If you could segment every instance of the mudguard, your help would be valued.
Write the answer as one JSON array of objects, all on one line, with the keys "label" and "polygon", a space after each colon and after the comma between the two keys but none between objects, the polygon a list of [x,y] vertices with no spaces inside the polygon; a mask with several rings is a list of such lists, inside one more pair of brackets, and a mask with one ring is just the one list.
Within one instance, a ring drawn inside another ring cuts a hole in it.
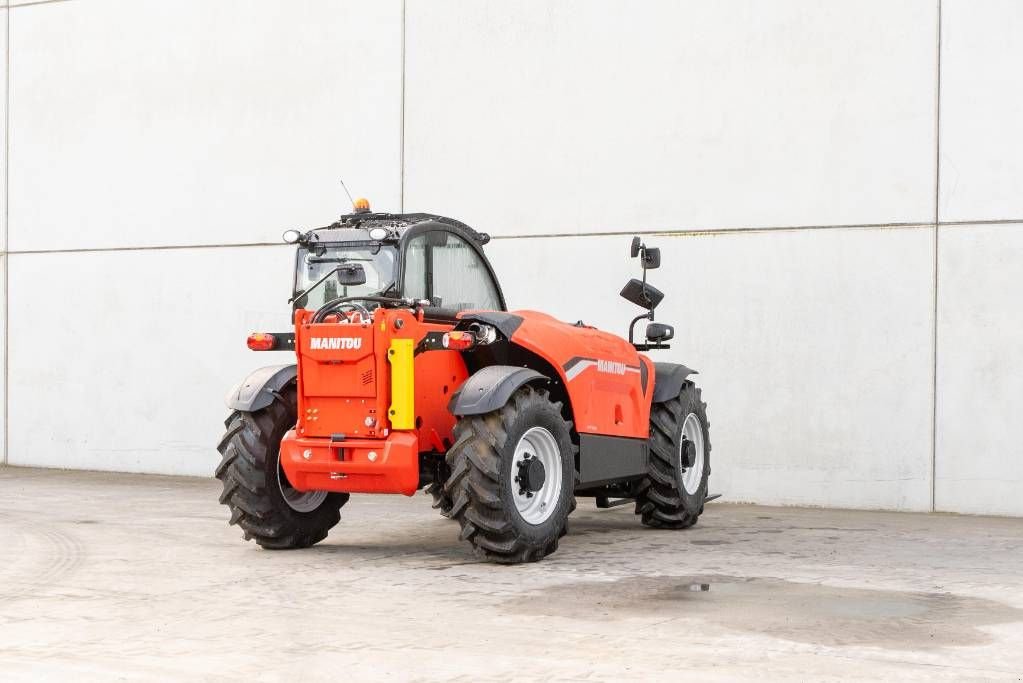
[{"label": "mudguard", "polygon": [[652,402],[658,404],[678,396],[688,376],[698,372],[680,364],[659,362],[654,364],[655,370],[655,381]]},{"label": "mudguard", "polygon": [[297,368],[295,364],[262,367],[256,370],[243,380],[226,396],[225,401],[229,409],[248,412],[252,412],[265,408],[271,404],[275,394],[297,377]]},{"label": "mudguard", "polygon": [[453,394],[448,407],[449,411],[456,416],[480,415],[499,409],[505,405],[515,391],[525,384],[538,381],[550,381],[543,374],[528,368],[513,366],[496,365],[482,368],[467,379],[459,390]]}]

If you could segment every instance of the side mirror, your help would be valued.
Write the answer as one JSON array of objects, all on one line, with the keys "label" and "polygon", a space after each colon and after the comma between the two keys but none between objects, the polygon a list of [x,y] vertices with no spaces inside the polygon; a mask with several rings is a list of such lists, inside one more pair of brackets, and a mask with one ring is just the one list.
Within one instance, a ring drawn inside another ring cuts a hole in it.
[{"label": "side mirror", "polygon": [[644,250],[643,261],[643,269],[657,269],[660,265],[660,253],[659,248],[649,248],[649,247]]},{"label": "side mirror", "polygon": [[366,274],[364,268],[361,263],[343,263],[336,269],[338,283],[344,286],[355,286],[365,284],[367,280]]},{"label": "side mirror", "polygon": [[637,257],[639,254],[641,246],[641,241],[638,236],[634,236],[631,243],[630,252],[630,256],[633,258]]},{"label": "side mirror", "polygon": [[674,335],[674,330],[672,326],[667,324],[654,322],[649,324],[646,329],[646,338],[650,341],[657,343],[661,343],[672,339]]},{"label": "side mirror", "polygon": [[662,292],[649,284],[633,278],[624,286],[620,293],[621,296],[632,303],[651,311],[660,303],[664,296]]}]

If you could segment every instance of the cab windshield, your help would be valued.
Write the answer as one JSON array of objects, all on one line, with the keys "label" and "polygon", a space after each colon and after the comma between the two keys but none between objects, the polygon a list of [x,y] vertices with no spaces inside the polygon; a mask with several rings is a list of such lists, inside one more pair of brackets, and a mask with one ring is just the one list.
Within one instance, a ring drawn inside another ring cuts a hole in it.
[{"label": "cab windshield", "polygon": [[397,251],[395,247],[376,243],[368,243],[364,245],[340,245],[318,244],[312,249],[303,247],[298,250],[294,296],[304,291],[343,263],[359,263],[365,271],[366,283],[359,285],[341,285],[336,275],[331,276],[295,301],[295,307],[316,310],[328,301],[339,297],[379,295],[392,286],[396,278],[396,261]]}]

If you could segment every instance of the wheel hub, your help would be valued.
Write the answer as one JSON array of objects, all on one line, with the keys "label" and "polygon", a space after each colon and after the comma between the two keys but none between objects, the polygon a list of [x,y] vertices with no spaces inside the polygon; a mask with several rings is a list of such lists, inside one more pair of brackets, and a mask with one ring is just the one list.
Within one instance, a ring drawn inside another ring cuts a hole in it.
[{"label": "wheel hub", "polygon": [[524,495],[527,497],[532,497],[534,493],[541,489],[546,479],[546,471],[542,462],[534,455],[530,453],[526,453],[517,465],[517,474],[513,480],[519,485],[519,495]]},{"label": "wheel hub", "polygon": [[680,454],[682,467],[687,469],[692,467],[696,460],[696,448],[695,444],[683,435],[681,443],[681,450]]}]

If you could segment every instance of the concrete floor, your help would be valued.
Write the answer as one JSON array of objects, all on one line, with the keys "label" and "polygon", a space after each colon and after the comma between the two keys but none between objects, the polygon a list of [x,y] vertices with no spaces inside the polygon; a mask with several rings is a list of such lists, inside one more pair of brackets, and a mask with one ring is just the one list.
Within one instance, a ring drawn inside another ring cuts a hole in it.
[{"label": "concrete floor", "polygon": [[456,524],[438,517],[422,494],[414,498],[356,495],[342,513],[342,522],[322,545],[304,551],[268,552],[244,542],[217,501],[219,483],[211,480],[0,468],[0,679],[143,679],[192,678],[455,680],[620,679],[770,680],[919,678],[1020,680],[1023,669],[1023,520],[711,504],[698,527],[683,533],[641,528],[629,508],[598,510],[583,500],[558,553],[541,563],[512,568],[478,563],[457,540]]}]

